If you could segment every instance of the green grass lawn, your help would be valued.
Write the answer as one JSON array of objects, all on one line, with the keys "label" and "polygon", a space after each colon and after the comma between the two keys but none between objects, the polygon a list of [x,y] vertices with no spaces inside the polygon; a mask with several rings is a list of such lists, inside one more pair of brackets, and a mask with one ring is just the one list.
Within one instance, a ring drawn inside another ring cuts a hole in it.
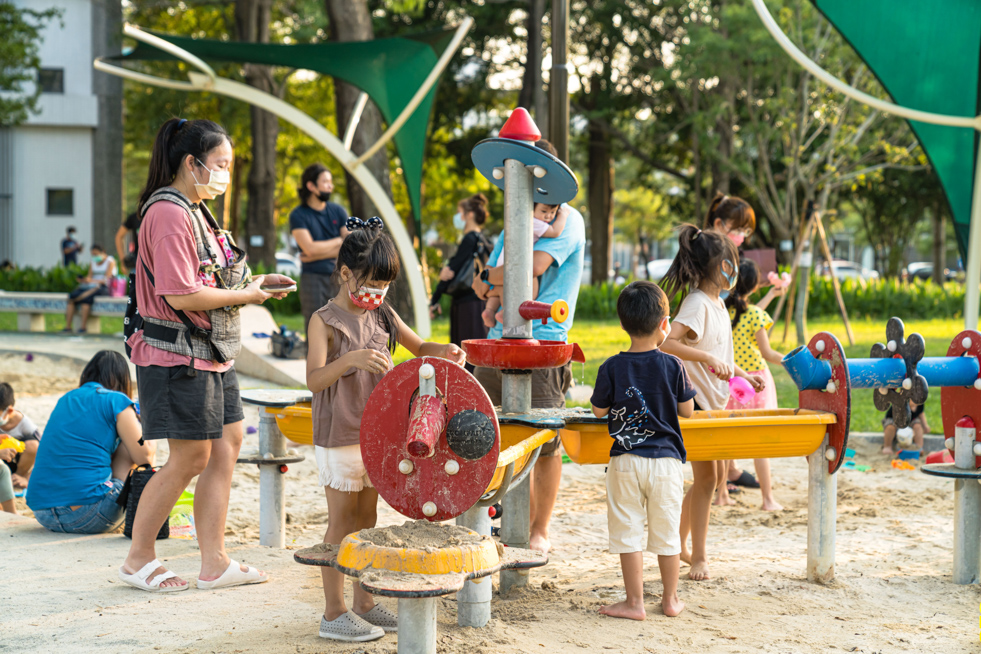
[{"label": "green grass lawn", "polygon": [[[629,342],[616,321],[599,321],[581,320],[576,322],[569,338],[583,348],[587,361],[585,365],[573,364],[573,373],[577,384],[593,385],[600,364],[609,357],[628,346]],[[844,328],[840,320],[810,321],[808,326],[810,335],[823,331],[831,332],[843,343],[847,357],[868,358],[872,344],[885,341],[885,320],[857,320],[851,322],[856,342],[854,346],[848,346]],[[963,322],[953,319],[936,319],[927,321],[911,321],[906,324],[906,335],[917,332],[923,335],[926,342],[926,356],[944,356],[953,337],[961,331]],[[881,414],[873,407],[872,390],[858,390],[853,392],[852,418],[851,427],[853,431],[880,431]],[[797,407],[797,389],[781,366],[771,366],[781,407]],[[926,412],[928,421],[934,433],[939,433],[941,429],[939,389],[932,389]],[[432,341],[448,342],[449,322],[442,318],[433,322]],[[774,348],[784,353],[794,348],[794,329],[790,330],[789,341],[781,344],[782,324],[774,332]],[[302,316],[273,314],[277,324],[285,324],[291,329],[302,330]],[[102,318],[102,334],[115,334],[122,331],[122,318]],[[16,314],[0,312],[0,331],[16,331]],[[47,331],[60,331],[64,326],[63,316],[49,315],[45,318]],[[396,364],[406,360],[412,356],[400,346],[394,357]]]}]

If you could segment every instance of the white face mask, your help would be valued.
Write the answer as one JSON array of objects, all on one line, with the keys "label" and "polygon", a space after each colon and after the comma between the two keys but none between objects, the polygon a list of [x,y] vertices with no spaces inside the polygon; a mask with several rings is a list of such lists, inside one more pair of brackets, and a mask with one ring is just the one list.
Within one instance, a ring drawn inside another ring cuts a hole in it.
[{"label": "white face mask", "polygon": [[210,175],[207,184],[201,184],[192,171],[195,182],[194,189],[200,198],[210,200],[215,198],[221,195],[225,192],[230,181],[230,173],[227,171],[208,169],[200,160],[196,160],[202,167],[209,171]]}]

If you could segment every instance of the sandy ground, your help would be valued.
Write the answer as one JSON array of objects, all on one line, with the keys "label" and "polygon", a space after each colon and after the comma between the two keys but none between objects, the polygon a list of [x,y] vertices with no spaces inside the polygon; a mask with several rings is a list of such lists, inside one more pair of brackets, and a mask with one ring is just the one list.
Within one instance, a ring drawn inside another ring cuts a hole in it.
[{"label": "sandy ground", "polygon": [[[602,651],[625,652],[949,652],[978,652],[980,587],[951,584],[952,483],[891,468],[873,446],[857,444],[859,462],[873,464],[872,473],[842,472],[838,482],[837,581],[828,587],[811,584],[804,579],[806,528],[806,464],[802,459],[773,461],[777,497],[787,509],[777,514],[759,511],[759,491],[743,491],[735,507],[713,510],[710,544],[712,579],[705,582],[682,581],[679,592],[688,609],[677,619],[660,616],[660,582],[655,557],[649,557],[645,580],[648,620],[641,623],[598,616],[598,606],[624,597],[617,558],[607,553],[604,467],[566,465],[552,531],[554,550],[549,565],[532,572],[530,587],[503,599],[494,595],[492,622],[484,629],[457,628],[454,597],[439,600],[439,652],[475,654]],[[291,552],[258,546],[258,473],[255,466],[240,465],[234,482],[225,537],[232,557],[271,572],[268,584],[212,592],[193,589],[175,595],[155,597],[119,583],[116,573],[130,542],[120,535],[78,536],[48,533],[28,516],[0,515],[0,603],[2,607],[0,651],[141,652],[396,652],[394,634],[372,643],[347,645],[323,641],[316,633],[323,602],[319,570],[293,563]],[[295,549],[320,541],[327,521],[326,501],[317,484],[312,448],[297,448],[308,457],[287,472],[288,548]],[[198,555],[195,541],[171,539],[158,544],[159,558],[188,579],[197,577]],[[24,396],[17,405],[43,425],[58,396]],[[402,523],[403,518],[382,504],[379,525]],[[248,435],[244,450],[256,448],[256,435]],[[256,411],[247,409],[247,424],[257,425]]]}]

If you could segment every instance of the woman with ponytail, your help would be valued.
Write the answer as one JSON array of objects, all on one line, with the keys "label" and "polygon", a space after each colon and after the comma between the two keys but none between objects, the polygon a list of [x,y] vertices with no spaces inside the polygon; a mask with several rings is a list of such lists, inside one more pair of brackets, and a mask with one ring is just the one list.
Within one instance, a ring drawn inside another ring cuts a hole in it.
[{"label": "woman with ponytail", "polygon": [[[449,292],[453,297],[450,312],[450,342],[459,345],[465,340],[486,338],[488,329],[481,316],[485,306],[485,300],[479,298],[472,289],[473,278],[479,271],[473,265],[475,256],[484,264],[493,247],[481,232],[488,215],[487,210],[488,200],[481,192],[459,201],[453,220],[454,227],[464,233],[454,255],[440,271],[440,281],[432,295],[430,313],[432,317],[441,311],[439,302],[442,295]],[[468,371],[473,372],[473,365],[466,364]],[[458,279],[464,275],[468,278]]]},{"label": "woman with ponytail", "polygon": [[[739,279],[725,302],[731,319],[736,365],[750,373],[762,377],[765,383],[764,389],[745,404],[741,404],[731,397],[726,409],[778,409],[776,390],[767,362],[782,365],[783,355],[771,348],[767,333],[774,321],[760,306],[748,304],[749,299],[760,287],[760,269],[753,260],[744,259],[739,266]],[[784,508],[773,498],[769,459],[756,459],[754,463],[762,494],[762,509],[770,512]]]},{"label": "woman with ponytail", "polygon": [[[743,371],[734,361],[732,333],[729,315],[720,297],[720,291],[732,289],[737,280],[738,251],[731,240],[714,231],[704,231],[691,224],[680,227],[678,253],[661,283],[670,301],[681,292],[684,296],[661,350],[680,358],[696,390],[695,410],[720,410],[726,407],[729,396],[728,380],[734,375],[747,379],[759,393],[764,387],[764,379]],[[709,579],[706,545],[711,502],[718,482],[726,477],[723,461],[692,461],[694,482],[683,500],[681,520],[682,560],[690,564],[689,578],[695,580]],[[728,500],[723,483],[719,497]],[[693,545],[690,551],[687,542],[690,530]]]},{"label": "woman with ponytail", "polygon": [[[164,567],[155,556],[155,537],[189,482],[197,475],[194,515],[202,561],[196,587],[205,590],[267,581],[265,573],[231,560],[224,548],[225,524],[232,477],[243,436],[243,411],[233,362],[240,348],[239,306],[285,296],[282,287],[293,281],[281,275],[252,278],[243,254],[229,234],[218,225],[204,203],[225,193],[233,160],[232,144],[225,130],[210,120],[170,119],[162,125],[154,141],[146,185],[139,202],[142,223],[134,278],[137,314],[127,313],[127,345],[136,368],[144,440],[168,439],[168,462],[150,478],[140,499],[133,526],[131,547],[118,575],[123,582],[149,592],[186,591],[189,583]],[[262,290],[264,283],[281,288],[277,291]]]}]

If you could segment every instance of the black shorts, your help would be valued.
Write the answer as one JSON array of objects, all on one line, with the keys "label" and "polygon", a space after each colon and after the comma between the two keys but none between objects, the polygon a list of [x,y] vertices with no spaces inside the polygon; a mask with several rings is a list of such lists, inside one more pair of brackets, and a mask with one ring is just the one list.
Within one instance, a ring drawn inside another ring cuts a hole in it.
[{"label": "black shorts", "polygon": [[142,367],[137,365],[137,380],[144,439],[210,440],[222,438],[223,426],[245,420],[235,368],[222,373],[198,370],[195,377],[186,376],[188,366],[168,367],[152,366]]}]

